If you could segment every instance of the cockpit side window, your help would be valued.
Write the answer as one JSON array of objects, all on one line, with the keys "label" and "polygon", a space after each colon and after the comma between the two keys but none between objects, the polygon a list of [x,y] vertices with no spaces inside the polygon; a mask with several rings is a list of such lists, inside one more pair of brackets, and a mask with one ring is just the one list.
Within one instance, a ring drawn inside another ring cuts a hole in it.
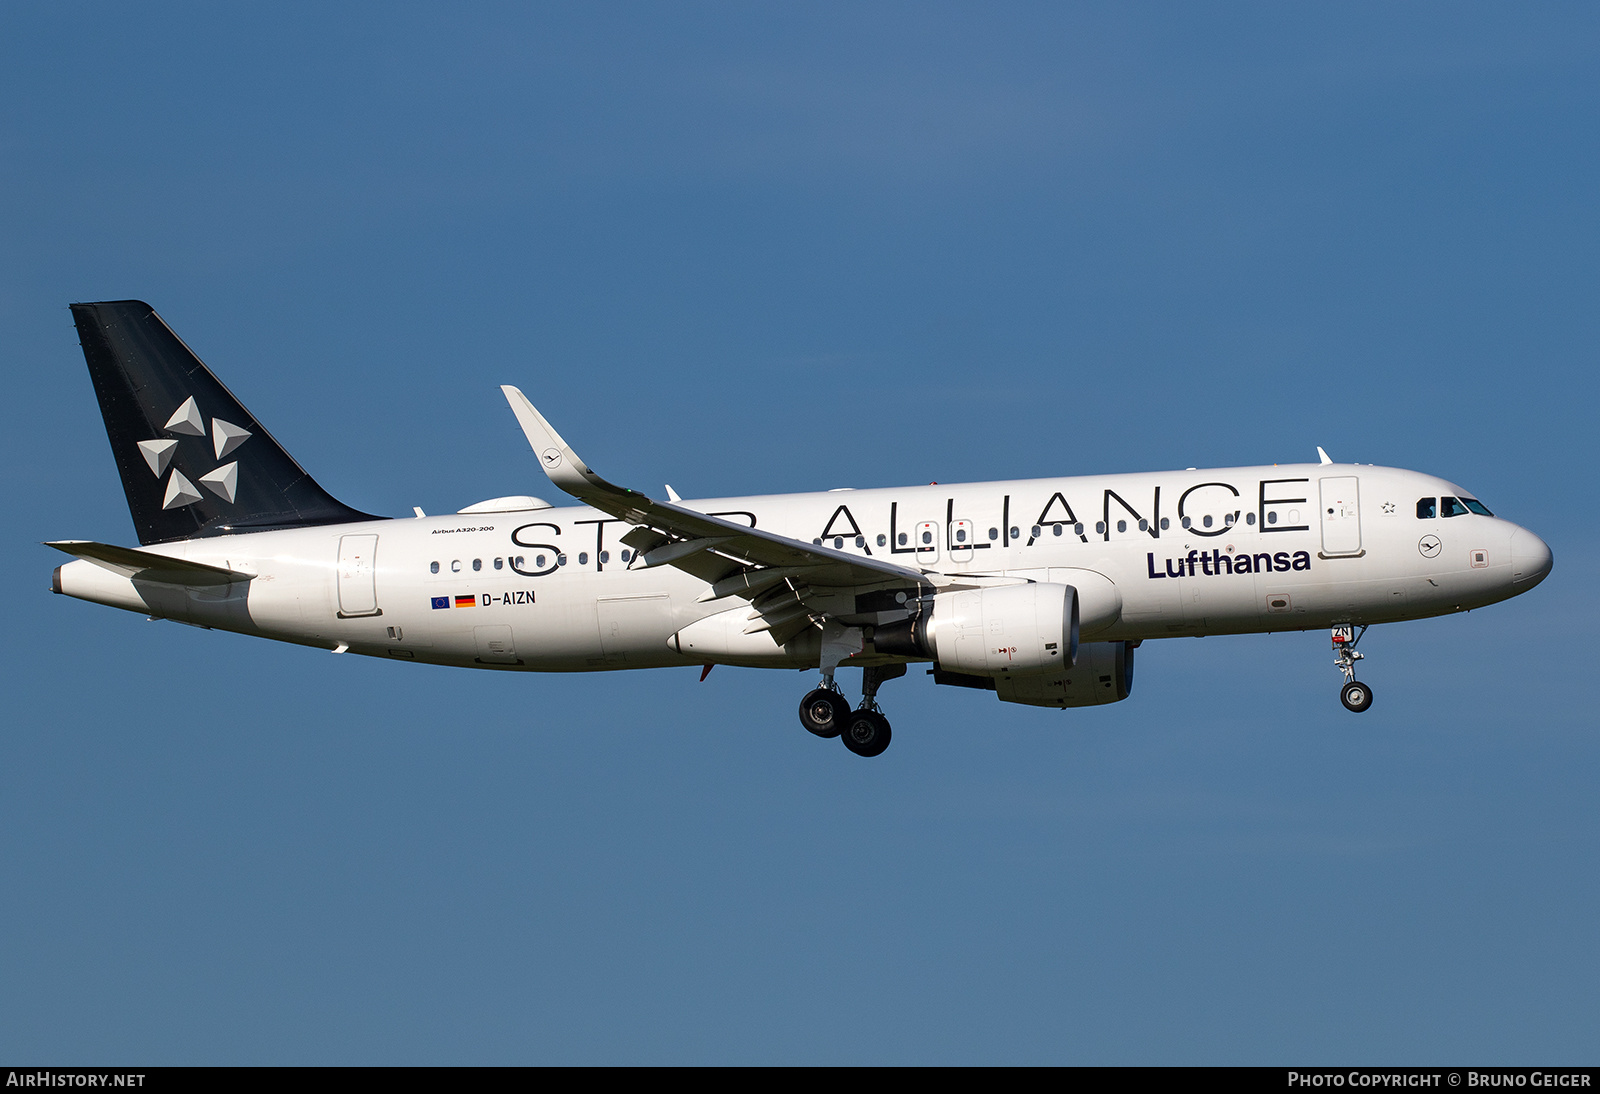
[{"label": "cockpit side window", "polygon": [[1440,499],[1442,516],[1448,518],[1468,514],[1469,510],[1458,498],[1445,496]]},{"label": "cockpit side window", "polygon": [[1416,508],[1416,514],[1418,519],[1433,519],[1437,516],[1436,499],[1432,497],[1419,499]]},{"label": "cockpit side window", "polygon": [[1464,497],[1459,500],[1474,514],[1486,516],[1494,516],[1479,500]]}]

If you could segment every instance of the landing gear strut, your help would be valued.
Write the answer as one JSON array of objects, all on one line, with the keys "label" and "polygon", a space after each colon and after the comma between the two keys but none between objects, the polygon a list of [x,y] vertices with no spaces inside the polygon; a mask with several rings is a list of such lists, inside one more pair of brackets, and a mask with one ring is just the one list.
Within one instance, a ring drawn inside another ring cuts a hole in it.
[{"label": "landing gear strut", "polygon": [[1350,624],[1332,627],[1332,644],[1336,655],[1335,664],[1345,676],[1347,681],[1341,690],[1341,702],[1348,710],[1358,713],[1366,711],[1372,705],[1372,688],[1355,680],[1355,662],[1365,656],[1354,648],[1368,629],[1364,624],[1358,632]]},{"label": "landing gear strut", "polygon": [[825,672],[820,686],[807,694],[800,704],[800,719],[805,729],[820,737],[840,737],[846,748],[857,755],[868,757],[880,755],[888,747],[892,737],[890,724],[879,709],[875,698],[878,688],[884,681],[905,675],[905,665],[864,667],[863,674],[863,696],[860,706],[853,711],[833,680],[833,672]]},{"label": "landing gear strut", "polygon": [[863,667],[863,697],[860,705],[846,723],[842,739],[847,749],[859,756],[870,757],[879,755],[889,747],[892,736],[890,724],[878,707],[875,697],[879,686],[887,680],[903,676],[907,672],[905,664]]}]

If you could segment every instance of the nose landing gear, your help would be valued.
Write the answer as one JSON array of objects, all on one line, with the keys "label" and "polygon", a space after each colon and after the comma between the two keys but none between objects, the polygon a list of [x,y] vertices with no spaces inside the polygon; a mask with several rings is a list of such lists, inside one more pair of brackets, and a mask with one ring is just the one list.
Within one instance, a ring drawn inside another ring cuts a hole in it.
[{"label": "nose landing gear", "polygon": [[1349,710],[1356,713],[1365,712],[1370,706],[1373,698],[1371,687],[1355,680],[1355,662],[1365,656],[1354,648],[1368,629],[1364,624],[1358,632],[1350,624],[1332,627],[1332,645],[1335,652],[1335,665],[1345,675],[1346,681],[1340,694],[1342,704]]}]

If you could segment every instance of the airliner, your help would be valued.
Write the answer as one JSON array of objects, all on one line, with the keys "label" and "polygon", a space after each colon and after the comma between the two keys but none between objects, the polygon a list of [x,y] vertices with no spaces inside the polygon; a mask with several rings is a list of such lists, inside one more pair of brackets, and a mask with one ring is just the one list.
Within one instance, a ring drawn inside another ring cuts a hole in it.
[{"label": "airliner", "polygon": [[[798,708],[803,728],[865,757],[883,753],[892,729],[877,701],[880,685],[924,664],[935,685],[992,690],[1001,702],[1066,709],[1118,702],[1130,696],[1138,646],[1159,638],[1328,629],[1346,709],[1367,711],[1373,690],[1356,677],[1357,645],[1369,626],[1472,610],[1531,590],[1552,570],[1551,550],[1537,534],[1496,516],[1469,491],[1428,473],[1332,461],[1320,447],[1315,463],[685,500],[667,486],[665,500],[611,483],[589,467],[516,386],[501,389],[549,482],[573,501],[558,507],[531,495],[487,499],[450,515],[385,518],[350,509],[323,490],[145,302],[117,301],[70,306],[140,544],[137,548],[74,539],[47,544],[75,558],[54,569],[53,592],[162,619],[389,660],[504,671],[564,672],[727,665],[821,672]],[[862,669],[861,700],[852,705],[835,679],[850,666]]]}]

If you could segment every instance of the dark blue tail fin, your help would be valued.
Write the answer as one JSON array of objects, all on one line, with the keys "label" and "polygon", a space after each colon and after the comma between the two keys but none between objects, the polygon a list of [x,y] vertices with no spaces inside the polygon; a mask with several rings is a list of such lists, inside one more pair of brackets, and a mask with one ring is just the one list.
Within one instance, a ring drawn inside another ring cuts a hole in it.
[{"label": "dark blue tail fin", "polygon": [[72,311],[140,543],[145,545],[197,537],[289,527],[381,519],[347,507],[326,493],[273,438],[148,305],[138,301],[71,304]]}]

